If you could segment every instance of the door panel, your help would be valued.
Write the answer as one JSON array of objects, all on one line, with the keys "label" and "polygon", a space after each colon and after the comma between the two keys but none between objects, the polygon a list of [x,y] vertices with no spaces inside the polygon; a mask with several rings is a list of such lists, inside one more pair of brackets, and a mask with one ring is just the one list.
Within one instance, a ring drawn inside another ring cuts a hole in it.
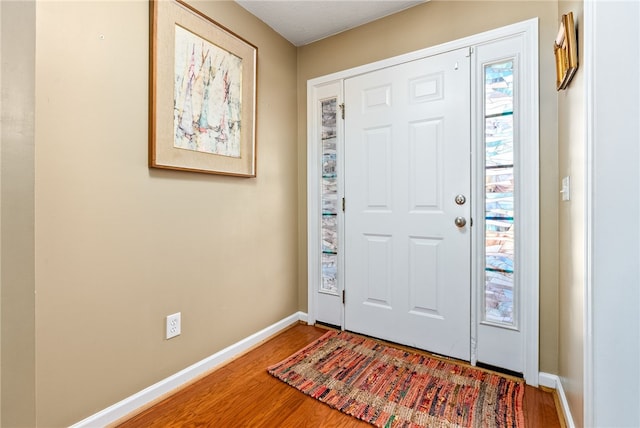
[{"label": "door panel", "polygon": [[371,235],[365,234],[364,238],[366,242],[365,263],[367,270],[366,292],[365,296],[364,304],[387,308],[390,309],[392,298],[391,280],[392,264],[392,249],[390,236]]},{"label": "door panel", "polygon": [[410,124],[409,134],[410,154],[410,178],[409,182],[410,190],[410,205],[412,210],[426,210],[441,209],[440,204],[439,190],[441,186],[439,173],[442,169],[441,163],[442,143],[442,120],[430,120],[421,122]]},{"label": "door panel", "polygon": [[363,130],[363,147],[366,157],[365,182],[367,199],[366,200],[366,208],[371,211],[390,210],[391,199],[390,176],[392,171],[390,160],[392,146],[391,137],[391,130],[388,126],[384,128]]},{"label": "door panel", "polygon": [[436,317],[440,317],[438,313],[438,257],[440,240],[421,238],[410,238],[409,259],[409,285],[410,311],[414,314]]},{"label": "door panel", "polygon": [[460,206],[453,201],[458,193],[470,197],[470,68],[467,48],[372,72],[345,80],[345,102],[347,109],[345,136],[345,195],[347,208],[345,214],[345,328],[351,330],[466,360],[470,358],[470,226],[456,227],[454,220],[457,216],[469,218],[469,202]]}]

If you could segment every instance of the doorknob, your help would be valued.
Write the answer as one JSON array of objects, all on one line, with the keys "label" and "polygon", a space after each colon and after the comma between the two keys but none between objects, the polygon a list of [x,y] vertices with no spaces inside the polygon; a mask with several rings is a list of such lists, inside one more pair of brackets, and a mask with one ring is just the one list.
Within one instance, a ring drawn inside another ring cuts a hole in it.
[{"label": "doorknob", "polygon": [[463,217],[456,217],[454,221],[455,225],[459,228],[461,228],[465,226],[466,224],[466,219]]}]

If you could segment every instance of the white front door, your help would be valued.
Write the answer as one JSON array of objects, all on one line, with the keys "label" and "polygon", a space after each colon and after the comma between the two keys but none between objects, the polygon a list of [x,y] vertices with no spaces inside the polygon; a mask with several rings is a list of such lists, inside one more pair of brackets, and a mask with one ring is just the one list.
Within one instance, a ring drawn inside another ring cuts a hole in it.
[{"label": "white front door", "polygon": [[470,68],[469,49],[465,48],[371,72],[345,80],[346,125],[345,130],[345,329],[424,349],[464,360],[470,360],[470,174]]}]

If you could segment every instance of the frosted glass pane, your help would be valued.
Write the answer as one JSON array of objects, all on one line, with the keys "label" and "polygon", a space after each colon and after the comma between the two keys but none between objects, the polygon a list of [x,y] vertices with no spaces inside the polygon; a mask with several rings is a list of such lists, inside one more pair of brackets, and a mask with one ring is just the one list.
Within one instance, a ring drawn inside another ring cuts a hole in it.
[{"label": "frosted glass pane", "polygon": [[336,138],[333,137],[323,140],[322,151],[323,149],[322,163],[322,172],[323,176],[328,177],[335,177],[336,171]]},{"label": "frosted glass pane", "polygon": [[337,213],[338,207],[338,202],[337,195],[333,195],[333,197],[330,195],[325,195],[322,200],[322,213],[325,214],[333,214]]},{"label": "frosted glass pane", "polygon": [[485,202],[485,215],[487,219],[513,219],[514,215],[514,182],[513,167],[509,168],[486,169],[485,182],[486,195]]},{"label": "frosted glass pane", "polygon": [[506,62],[485,66],[485,115],[488,116],[513,112],[513,61]]},{"label": "frosted glass pane", "polygon": [[338,221],[338,193],[337,170],[337,100],[335,99],[321,101],[322,119],[322,153],[321,208],[322,212],[321,229],[322,241],[321,245],[322,257],[322,278],[319,291],[336,294],[338,292],[337,277]]},{"label": "frosted glass pane", "polygon": [[485,320],[494,322],[509,324],[513,324],[513,274],[487,271],[486,276],[485,305]]},{"label": "frosted glass pane", "polygon": [[513,167],[502,167],[504,168],[487,169],[485,177],[486,191],[488,193],[499,193],[503,194],[505,193],[512,194],[514,189],[514,174]]},{"label": "frosted glass pane", "polygon": [[486,266],[487,270],[499,272],[513,273],[514,266],[513,257],[514,253],[513,236],[510,232],[495,232],[487,231],[485,240],[486,244]]},{"label": "frosted glass pane", "polygon": [[494,166],[513,165],[513,116],[509,115],[485,119],[486,164],[487,167]]},{"label": "frosted glass pane", "polygon": [[321,102],[322,110],[322,139],[324,139],[336,136],[336,121],[337,117],[336,115],[337,99],[326,100]]},{"label": "frosted glass pane", "polygon": [[322,215],[331,214],[337,214],[338,207],[337,186],[337,181],[334,179],[328,179],[324,178],[322,181]]},{"label": "frosted glass pane", "polygon": [[485,66],[485,252],[485,260],[484,319],[491,322],[514,325],[514,241],[515,237],[514,216],[515,187],[514,172],[514,151],[513,60]]},{"label": "frosted glass pane", "polygon": [[323,253],[337,253],[337,216],[333,215],[326,215],[322,217],[322,249]]},{"label": "frosted glass pane", "polygon": [[326,254],[322,253],[322,272],[321,291],[337,293],[338,289],[337,284],[337,255],[333,254]]}]

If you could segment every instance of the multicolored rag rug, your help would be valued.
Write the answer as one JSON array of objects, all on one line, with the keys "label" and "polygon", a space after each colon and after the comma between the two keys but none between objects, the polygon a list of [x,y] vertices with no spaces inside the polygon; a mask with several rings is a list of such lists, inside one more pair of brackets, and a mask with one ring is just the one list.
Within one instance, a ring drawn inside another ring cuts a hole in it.
[{"label": "multicolored rag rug", "polygon": [[268,368],[269,373],[288,384],[336,409],[379,427],[524,427],[523,399],[524,383],[482,370],[387,346],[370,339],[345,332],[330,331],[317,340],[283,361]]}]

